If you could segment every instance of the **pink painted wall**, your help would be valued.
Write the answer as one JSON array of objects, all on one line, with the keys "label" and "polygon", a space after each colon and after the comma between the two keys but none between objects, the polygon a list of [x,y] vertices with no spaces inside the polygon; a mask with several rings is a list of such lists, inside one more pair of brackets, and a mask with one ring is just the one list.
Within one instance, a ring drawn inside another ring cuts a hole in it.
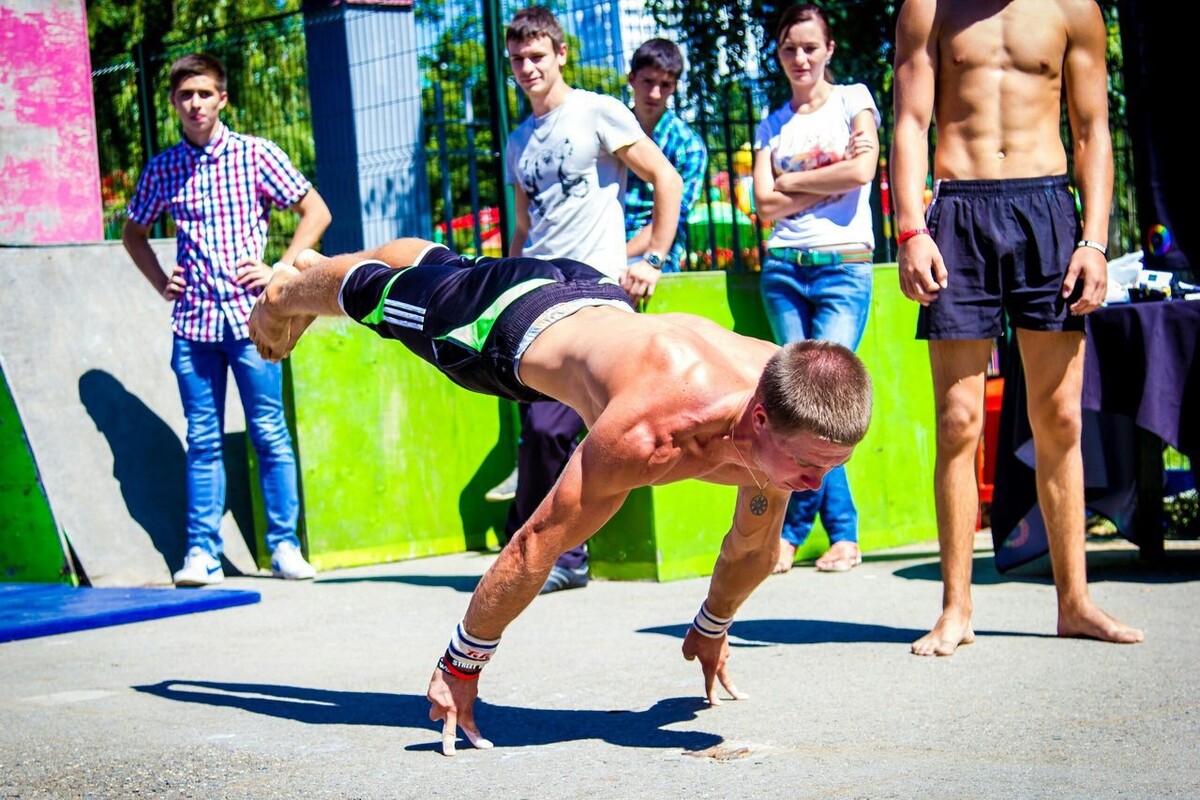
[{"label": "pink painted wall", "polygon": [[0,0],[0,199],[0,244],[60,244],[98,241],[104,236],[85,0]]}]

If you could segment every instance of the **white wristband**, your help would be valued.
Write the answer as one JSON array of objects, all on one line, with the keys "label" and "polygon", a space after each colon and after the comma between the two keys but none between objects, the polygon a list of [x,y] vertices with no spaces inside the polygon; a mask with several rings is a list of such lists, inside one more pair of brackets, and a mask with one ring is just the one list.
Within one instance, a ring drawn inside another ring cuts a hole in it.
[{"label": "white wristband", "polygon": [[460,622],[456,627],[448,648],[448,652],[456,667],[468,669],[480,669],[490,661],[500,640],[487,640],[467,634]]},{"label": "white wristband", "polygon": [[1098,250],[1101,254],[1106,255],[1107,253],[1107,249],[1106,245],[1100,243],[1092,240],[1082,239],[1076,243],[1076,249],[1084,247],[1089,247]]},{"label": "white wristband", "polygon": [[733,617],[725,618],[716,617],[709,612],[705,601],[701,606],[692,623],[692,628],[702,636],[715,639],[725,635],[733,623]]}]

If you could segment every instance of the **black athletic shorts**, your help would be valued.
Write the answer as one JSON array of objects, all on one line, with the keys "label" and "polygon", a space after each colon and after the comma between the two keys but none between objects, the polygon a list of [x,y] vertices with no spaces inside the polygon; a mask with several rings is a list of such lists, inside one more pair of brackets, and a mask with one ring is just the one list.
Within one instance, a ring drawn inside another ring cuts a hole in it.
[{"label": "black athletic shorts", "polygon": [[948,284],[932,303],[919,309],[917,339],[991,339],[1003,333],[1003,313],[1013,327],[1044,331],[1081,331],[1084,327],[1084,317],[1071,315],[1068,310],[1082,287],[1070,298],[1061,297],[1062,282],[1082,229],[1066,175],[1043,178],[938,182],[927,216],[929,229],[942,254],[948,273]]},{"label": "black athletic shorts", "polygon": [[457,384],[469,390],[525,402],[551,399],[521,384],[516,371],[532,325],[554,308],[620,304],[632,310],[628,296],[614,280],[584,263],[568,259],[459,257],[443,246],[432,246],[421,254],[416,265],[398,270],[370,259],[354,266],[345,276],[339,295],[339,303],[348,316],[377,332],[381,337],[398,340],[420,357],[431,363]]}]

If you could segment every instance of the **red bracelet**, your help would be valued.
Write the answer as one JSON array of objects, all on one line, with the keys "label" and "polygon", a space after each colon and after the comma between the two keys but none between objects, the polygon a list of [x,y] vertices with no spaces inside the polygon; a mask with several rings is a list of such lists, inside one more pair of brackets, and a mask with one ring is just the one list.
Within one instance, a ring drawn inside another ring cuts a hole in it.
[{"label": "red bracelet", "polygon": [[914,237],[920,235],[931,235],[929,229],[923,227],[902,231],[897,236],[897,244],[902,245]]},{"label": "red bracelet", "polygon": [[438,667],[444,672],[460,680],[467,681],[477,680],[481,671],[465,672],[455,667],[449,658],[444,656],[438,661]]}]

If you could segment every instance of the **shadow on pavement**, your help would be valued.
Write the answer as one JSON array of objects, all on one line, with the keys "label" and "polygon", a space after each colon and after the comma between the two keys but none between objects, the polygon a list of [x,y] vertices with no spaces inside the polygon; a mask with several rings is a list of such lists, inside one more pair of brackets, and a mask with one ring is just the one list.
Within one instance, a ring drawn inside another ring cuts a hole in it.
[{"label": "shadow on pavement", "polygon": [[[1088,583],[1107,581],[1153,584],[1179,583],[1200,580],[1200,550],[1168,550],[1162,559],[1157,561],[1143,561],[1135,549],[1107,550],[1091,550],[1087,554]],[[992,554],[978,555],[973,559],[972,580],[973,585],[987,585],[1018,582],[1049,585],[1053,583],[1049,557],[1044,556],[1002,574],[997,571]],[[898,568],[892,573],[897,577],[913,580],[941,581],[940,564],[935,561]]]},{"label": "shadow on pavement", "polygon": [[[407,750],[441,753],[440,724],[428,720],[429,702],[423,695],[336,691],[267,684],[168,680],[156,684],[131,687],[137,691],[174,701],[235,708],[250,712],[312,724],[369,725],[412,728],[429,731],[430,742],[408,746]],[[597,740],[620,746],[639,748],[650,747],[697,751],[722,744],[723,738],[711,733],[663,730],[666,726],[696,719],[699,712],[709,707],[700,697],[662,699],[647,710],[536,709],[496,705],[477,700],[474,713],[482,734],[497,746],[515,747],[543,745],[580,740]]]},{"label": "shadow on pavement", "polygon": [[[861,643],[867,642],[909,644],[927,633],[929,629],[911,629],[867,624],[820,620],[740,619],[730,631],[729,644],[731,648],[761,647],[783,644]],[[640,629],[638,633],[653,633],[683,639],[691,625],[677,624]],[[1056,638],[1047,634],[1010,631],[976,630],[977,635],[1017,637]]]},{"label": "shadow on pavement", "polygon": [[402,583],[424,587],[442,587],[465,593],[472,593],[481,578],[477,575],[390,575],[388,576],[376,576],[333,578],[318,577],[316,583],[325,584],[349,584],[375,582]]}]

